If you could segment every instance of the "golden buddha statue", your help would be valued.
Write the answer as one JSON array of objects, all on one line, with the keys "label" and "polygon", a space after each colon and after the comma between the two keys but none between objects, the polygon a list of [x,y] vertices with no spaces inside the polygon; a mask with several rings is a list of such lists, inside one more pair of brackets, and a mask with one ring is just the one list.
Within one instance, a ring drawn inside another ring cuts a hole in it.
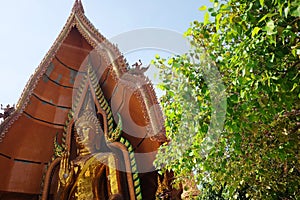
[{"label": "golden buddha statue", "polygon": [[72,108],[68,114],[62,137],[58,139],[57,134],[54,140],[54,152],[52,161],[49,164],[42,183],[42,200],[50,200],[54,199],[63,200],[71,200],[76,199],[83,200],[108,200],[119,199],[142,200],[140,180],[135,159],[134,150],[130,142],[126,138],[122,136],[122,120],[121,115],[117,113],[119,123],[115,124],[110,106],[106,100],[91,66],[88,64],[86,73],[79,84],[76,91]]},{"label": "golden buddha statue", "polygon": [[93,110],[89,108],[88,102],[86,108],[83,113],[75,122],[75,133],[77,152],[76,158],[70,161],[70,153],[64,153],[61,160],[59,174],[58,172],[59,179],[57,195],[57,199],[64,200],[69,200],[76,199],[80,200],[109,199],[123,199],[121,190],[120,179],[121,173],[117,170],[118,160],[116,156],[113,152],[103,152],[102,149],[101,144],[105,144],[103,134],[104,136],[100,123]]}]

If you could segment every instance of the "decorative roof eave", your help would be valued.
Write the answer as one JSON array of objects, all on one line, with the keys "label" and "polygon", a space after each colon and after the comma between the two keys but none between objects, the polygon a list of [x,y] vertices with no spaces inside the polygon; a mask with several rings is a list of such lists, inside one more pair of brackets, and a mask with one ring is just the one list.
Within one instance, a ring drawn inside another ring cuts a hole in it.
[{"label": "decorative roof eave", "polygon": [[[2,135],[4,135],[13,124],[21,115],[25,109],[33,92],[36,87],[38,82],[43,75],[46,71],[51,61],[54,57],[59,49],[61,45],[70,32],[73,27],[76,27],[80,33],[95,50],[101,55],[105,58],[107,57],[103,55],[103,50],[107,52],[110,57],[109,60],[105,60],[105,62],[111,64],[114,76],[118,81],[124,73],[128,72],[125,62],[122,55],[117,47],[110,42],[101,34],[98,31],[94,26],[84,14],[84,10],[82,4],[80,0],[76,0],[73,6],[72,11],[65,24],[62,30],[45,56],[27,83],[16,106],[15,112],[0,125],[0,141]],[[148,98],[153,99],[157,104],[157,99],[154,91],[151,85],[145,92],[140,87],[140,100],[145,102],[141,103],[146,111],[147,110],[149,114],[150,113],[147,107]],[[153,135],[152,139],[161,142],[165,142],[166,140],[164,133],[158,133],[158,135]],[[145,116],[150,122],[152,125],[153,121],[151,116]],[[148,92],[150,93],[150,97],[143,95]],[[163,121],[162,116],[159,116],[159,121]]]},{"label": "decorative roof eave", "polygon": [[99,32],[84,14],[83,12],[79,11],[75,13],[76,23],[76,27],[82,35],[87,41],[100,55],[103,54],[100,50],[109,50],[110,53],[113,58],[113,63],[109,60],[104,60],[108,63],[111,64],[115,64],[114,68],[114,72],[120,77],[123,73],[127,72],[126,64],[123,59],[123,56],[119,50],[116,45],[114,45],[110,42],[101,34]]},{"label": "decorative roof eave", "polygon": [[135,95],[136,95],[142,106],[142,110],[145,119],[149,125],[146,129],[147,129],[147,134],[149,138],[153,141],[155,141],[163,143],[168,141],[165,134],[164,119],[161,108],[158,101],[153,85],[150,79],[143,74],[135,75],[127,73],[122,76],[120,83],[129,89]]},{"label": "decorative roof eave", "polygon": [[[44,57],[35,71],[31,76],[29,80],[26,84],[16,106],[16,110],[11,115],[11,116],[1,123],[0,127],[0,131],[1,135],[0,137],[3,136],[0,140],[3,139],[8,130],[21,115],[27,106],[34,89],[36,88],[38,82],[45,72],[46,72],[47,68],[59,49],[61,45],[70,32],[70,31],[75,25],[74,18],[75,20],[75,14],[73,11],[68,18],[63,28],[54,42],[49,50]],[[82,11],[78,10],[76,11],[80,12]],[[74,5],[75,6],[77,1],[76,1]]]}]

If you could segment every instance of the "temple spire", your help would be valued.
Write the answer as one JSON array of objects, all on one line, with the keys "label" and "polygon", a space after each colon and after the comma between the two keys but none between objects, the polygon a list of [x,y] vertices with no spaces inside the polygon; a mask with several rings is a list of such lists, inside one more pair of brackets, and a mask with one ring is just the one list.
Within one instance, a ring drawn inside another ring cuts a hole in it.
[{"label": "temple spire", "polygon": [[80,12],[84,13],[84,9],[82,4],[81,1],[82,0],[75,0],[75,2],[72,9],[72,12],[77,13],[75,12]]}]

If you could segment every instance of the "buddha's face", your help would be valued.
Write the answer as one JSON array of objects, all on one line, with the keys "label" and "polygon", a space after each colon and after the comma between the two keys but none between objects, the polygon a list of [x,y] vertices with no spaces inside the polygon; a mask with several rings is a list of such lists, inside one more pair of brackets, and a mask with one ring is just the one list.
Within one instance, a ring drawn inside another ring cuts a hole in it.
[{"label": "buddha's face", "polygon": [[96,129],[94,124],[87,122],[80,122],[77,126],[77,143],[82,146],[89,147],[89,146],[93,146],[93,143],[95,143]]}]

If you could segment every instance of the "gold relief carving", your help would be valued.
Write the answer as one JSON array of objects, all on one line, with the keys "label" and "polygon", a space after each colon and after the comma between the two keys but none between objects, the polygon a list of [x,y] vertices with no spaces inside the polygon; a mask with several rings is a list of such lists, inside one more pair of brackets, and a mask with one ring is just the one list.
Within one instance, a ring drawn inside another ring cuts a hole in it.
[{"label": "gold relief carving", "polygon": [[116,165],[115,161],[113,157],[108,157],[108,162],[110,167],[111,166],[109,169],[109,180],[111,189],[111,193],[114,194],[120,193],[119,192],[118,183],[117,178]]},{"label": "gold relief carving", "polygon": [[56,133],[56,135],[54,139],[54,158],[61,157],[62,157],[63,151],[64,150],[62,146],[58,143],[57,139],[58,135],[58,133]]},{"label": "gold relief carving", "polygon": [[156,198],[159,199],[173,199],[169,196],[170,194],[171,189],[170,189],[168,181],[167,172],[165,172],[163,176],[163,177],[158,176],[157,179],[158,187],[156,193]]}]

